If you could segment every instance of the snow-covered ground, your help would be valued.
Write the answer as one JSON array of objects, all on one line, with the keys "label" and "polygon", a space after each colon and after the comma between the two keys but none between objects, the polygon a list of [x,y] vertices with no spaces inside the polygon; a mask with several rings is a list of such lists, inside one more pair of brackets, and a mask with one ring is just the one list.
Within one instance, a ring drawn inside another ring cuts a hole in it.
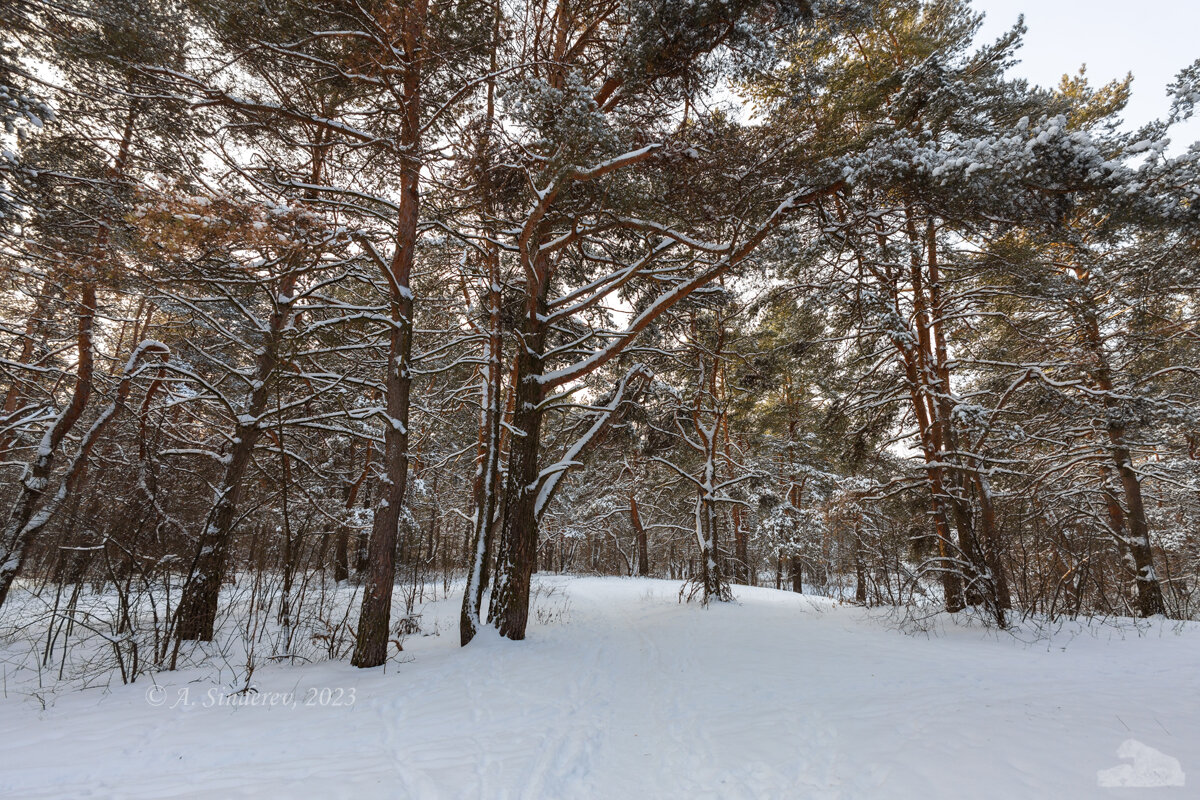
[{"label": "snow-covered ground", "polygon": [[606,578],[541,578],[540,618],[522,644],[484,637],[465,650],[457,647],[456,598],[426,607],[422,624],[442,635],[409,637],[401,662],[364,673],[344,663],[259,668],[252,680],[259,694],[231,697],[198,672],[166,674],[128,686],[63,694],[47,709],[12,692],[0,702],[0,796],[18,798],[340,797],[433,798],[1069,798],[1142,796],[1142,790],[1100,787],[1129,780],[1176,784],[1187,774],[1188,786],[1150,790],[1150,796],[1200,796],[1200,625],[1070,625],[1047,638],[987,632],[977,627],[940,624],[932,634],[902,634],[878,615],[825,600],[762,589],[738,588],[738,603],[706,609],[679,603],[676,582]]}]

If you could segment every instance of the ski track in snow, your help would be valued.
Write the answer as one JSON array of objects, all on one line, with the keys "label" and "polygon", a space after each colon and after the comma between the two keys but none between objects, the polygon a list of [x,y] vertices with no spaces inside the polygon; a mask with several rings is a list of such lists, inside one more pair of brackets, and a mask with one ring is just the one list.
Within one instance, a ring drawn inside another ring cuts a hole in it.
[{"label": "ski track in snow", "polygon": [[[902,634],[861,609],[785,592],[737,587],[738,603],[703,608],[678,602],[678,582],[640,579],[541,577],[540,584],[557,589],[548,602],[571,602],[565,621],[532,625],[526,642],[507,643],[486,629],[468,649],[457,648],[457,597],[427,606],[422,619],[442,635],[408,638],[403,660],[366,672],[342,663],[260,668],[254,682],[260,692],[355,687],[353,707],[205,708],[200,703],[212,682],[202,671],[158,675],[168,703],[156,708],[145,701],[150,682],[62,695],[45,711],[27,696],[0,699],[0,798],[46,798],[494,798],[518,800],[597,798],[1095,798],[1130,790],[1097,788],[1097,771],[1116,765],[1120,743],[1132,738],[1178,759],[1193,787],[1158,789],[1154,797],[1194,797],[1200,778],[1200,625],[1152,627],[1146,632],[1100,626],[1027,643],[1011,636],[951,624],[932,636]],[[168,708],[185,686],[193,693],[190,708]]]}]

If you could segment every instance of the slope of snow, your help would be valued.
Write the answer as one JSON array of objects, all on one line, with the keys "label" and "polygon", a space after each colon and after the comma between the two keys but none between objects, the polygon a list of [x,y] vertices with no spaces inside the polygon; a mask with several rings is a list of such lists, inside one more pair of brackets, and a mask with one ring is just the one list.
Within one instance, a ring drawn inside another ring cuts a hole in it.
[{"label": "slope of snow", "polygon": [[[608,578],[541,578],[542,589],[554,589],[525,643],[485,636],[464,650],[457,647],[455,599],[425,608],[424,625],[443,634],[407,639],[402,662],[365,672],[340,663],[260,669],[254,676],[258,705],[243,705],[198,674],[175,673],[111,690],[68,694],[44,711],[25,698],[0,699],[0,796],[27,798],[339,797],[466,798],[1088,798],[1119,795],[1129,789],[1098,788],[1098,772],[1111,776],[1123,753],[1159,752],[1193,774],[1191,787],[1159,789],[1153,796],[1194,796],[1200,777],[1200,628],[1194,625],[1095,626],[1032,641],[967,627],[947,627],[932,636],[902,634],[863,610],[773,590],[737,588],[738,603],[705,609],[679,603],[676,582]],[[268,705],[272,692],[295,693],[295,704]]]}]

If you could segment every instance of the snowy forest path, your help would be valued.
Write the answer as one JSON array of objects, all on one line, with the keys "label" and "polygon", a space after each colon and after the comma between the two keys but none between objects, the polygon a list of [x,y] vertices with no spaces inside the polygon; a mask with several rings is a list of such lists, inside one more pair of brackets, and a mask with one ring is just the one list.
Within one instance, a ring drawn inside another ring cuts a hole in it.
[{"label": "snowy forest path", "polygon": [[[1200,777],[1200,626],[1159,623],[1077,626],[1041,639],[940,622],[931,634],[905,635],[886,617],[824,599],[737,586],[737,601],[704,607],[679,602],[677,581],[542,575],[534,622],[524,642],[503,641],[487,628],[468,648],[459,648],[454,630],[459,600],[453,595],[423,608],[425,632],[405,639],[403,656],[383,669],[358,670],[344,663],[262,666],[253,674],[258,697],[294,692],[292,707],[241,706],[203,670],[157,675],[158,686],[147,680],[101,692],[60,693],[46,710],[12,690],[0,703],[0,797],[245,798],[301,797],[480,798],[507,800],[582,800],[586,798],[957,798],[968,784],[973,798],[1097,798],[1096,773],[1118,764],[1117,749],[1130,738],[1163,752]],[[345,692],[342,706],[320,703],[322,689]]]}]

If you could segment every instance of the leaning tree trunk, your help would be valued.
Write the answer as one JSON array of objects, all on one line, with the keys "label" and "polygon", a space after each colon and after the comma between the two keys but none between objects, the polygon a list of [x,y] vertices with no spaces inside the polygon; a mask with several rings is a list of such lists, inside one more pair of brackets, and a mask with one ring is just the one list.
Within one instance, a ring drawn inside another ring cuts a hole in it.
[{"label": "leaning tree trunk", "polygon": [[[97,274],[103,272],[107,265],[111,219],[101,218],[92,247],[91,258],[77,266],[80,272],[79,310],[77,314],[77,355],[76,376],[69,405],[57,416],[43,435],[33,461],[26,466],[18,494],[0,537],[0,607],[3,603],[21,567],[30,536],[29,523],[46,490],[54,463],[54,453],[81,417],[92,394],[94,369],[93,334],[97,309]],[[135,128],[139,114],[135,103],[127,113],[117,151],[109,172],[115,185],[123,182],[135,135]],[[5,420],[19,399],[19,388],[14,384],[4,398]],[[43,307],[41,296],[33,314]],[[25,347],[31,346],[31,339],[26,337]],[[12,443],[5,441],[5,448]]]},{"label": "leaning tree trunk", "polygon": [[291,300],[296,282],[296,274],[293,270],[286,275],[275,297],[290,299],[278,304],[268,323],[268,332],[256,363],[251,393],[237,420],[231,449],[211,507],[199,537],[177,610],[176,641],[212,641],[219,602],[219,593],[225,570],[244,480],[256,443],[262,434],[261,419],[269,403],[271,381],[278,363],[281,338],[291,313]]},{"label": "leaning tree trunk", "polygon": [[[164,361],[169,357],[169,349],[160,342],[146,341],[135,347],[127,363],[113,400],[98,416],[82,437],[77,451],[68,464],[54,495],[46,501],[13,538],[16,544],[4,559],[15,563],[10,575],[0,573],[0,606],[6,596],[13,579],[22,566],[27,544],[56,517],[68,497],[74,494],[87,468],[91,452],[106,430],[124,408],[129,396],[136,371],[143,355],[151,351],[158,352]],[[153,391],[153,385],[147,395],[148,401]]]},{"label": "leaning tree trunk", "polygon": [[54,463],[54,454],[66,436],[81,417],[91,395],[94,366],[93,331],[96,313],[96,288],[94,283],[88,282],[81,287],[80,310],[77,319],[77,341],[78,357],[75,382],[70,402],[44,433],[33,461],[26,467],[17,496],[0,539],[0,606],[2,606],[23,562],[29,539],[28,525],[46,491]]}]

